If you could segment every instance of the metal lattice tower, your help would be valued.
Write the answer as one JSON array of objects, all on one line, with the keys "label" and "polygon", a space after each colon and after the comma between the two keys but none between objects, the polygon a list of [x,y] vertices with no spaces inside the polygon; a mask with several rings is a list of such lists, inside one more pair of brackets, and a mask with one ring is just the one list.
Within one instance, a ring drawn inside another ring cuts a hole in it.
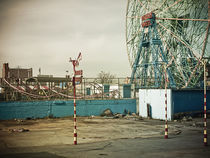
[{"label": "metal lattice tower", "polygon": [[126,18],[126,40],[128,57],[132,71],[131,81],[141,87],[150,88],[157,87],[155,88],[163,87],[164,75],[163,76],[164,66],[167,66],[167,73],[169,80],[169,85],[167,86],[178,88],[193,88],[200,87],[203,75],[202,58],[210,56],[210,52],[208,50],[210,49],[209,26],[210,22],[208,16],[209,0],[169,0],[171,1],[163,0],[128,0]]},{"label": "metal lattice tower", "polygon": [[[135,76],[141,80],[141,87],[149,87],[147,86],[158,88],[156,87],[161,87],[164,82],[164,70],[168,64],[168,60],[166,58],[166,54],[163,50],[162,43],[159,37],[158,32],[156,28],[156,21],[155,14],[153,13],[149,13],[143,16],[142,17],[142,25],[143,29],[141,35],[143,37],[141,37],[139,49],[136,56],[132,71],[131,80],[132,83],[133,81]],[[174,79],[170,71],[171,70],[167,68],[167,72],[170,79],[170,85],[171,87],[175,87]],[[154,79],[153,83],[155,83],[150,85],[149,84],[148,80],[152,78],[154,75]],[[139,59],[142,59],[141,64],[139,64]],[[137,69],[139,69],[138,73],[137,74]]]}]

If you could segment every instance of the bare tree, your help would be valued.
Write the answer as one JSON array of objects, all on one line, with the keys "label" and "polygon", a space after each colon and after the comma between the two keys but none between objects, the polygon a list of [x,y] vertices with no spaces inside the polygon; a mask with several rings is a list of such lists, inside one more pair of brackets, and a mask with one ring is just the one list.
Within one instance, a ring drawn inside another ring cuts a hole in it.
[{"label": "bare tree", "polygon": [[107,83],[112,83],[112,79],[116,78],[114,77],[116,76],[109,73],[110,72],[107,73],[103,71],[101,71],[98,75],[98,77],[101,81],[102,84],[106,83],[109,84]]}]

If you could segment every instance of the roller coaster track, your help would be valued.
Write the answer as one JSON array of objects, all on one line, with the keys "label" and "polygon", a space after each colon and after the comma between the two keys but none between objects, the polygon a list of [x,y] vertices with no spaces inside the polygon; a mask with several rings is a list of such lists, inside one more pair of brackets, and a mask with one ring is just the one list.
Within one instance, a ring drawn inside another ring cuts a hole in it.
[{"label": "roller coaster track", "polygon": [[[45,96],[39,95],[34,94],[26,92],[25,90],[19,89],[19,88],[14,86],[5,79],[2,80],[9,86],[9,87],[26,96],[27,96],[38,99],[38,98],[43,99],[48,99],[54,96],[58,96],[58,95],[66,98],[73,99],[74,97],[74,96],[64,94],[59,92],[54,89],[48,89],[54,93],[55,94],[49,95],[48,95],[45,93],[44,92]],[[96,85],[96,89],[99,90],[100,93],[95,94],[93,95],[85,96],[85,98],[92,98],[106,96],[110,96],[110,94],[115,95],[117,94],[120,95],[120,92],[118,90],[114,90],[106,93],[102,93],[102,87],[100,85]],[[75,97],[78,98],[76,99],[81,99],[84,97],[80,96]],[[96,84],[92,83],[91,82],[91,86],[93,86]],[[40,83],[37,84],[40,86]]]},{"label": "roller coaster track", "polygon": [[5,79],[2,80],[7,84],[7,85],[15,90],[20,93],[24,95],[31,96],[29,97],[36,98],[49,98],[56,95],[52,94],[54,95],[44,96],[38,95],[26,92],[26,91],[21,90],[14,86]]}]

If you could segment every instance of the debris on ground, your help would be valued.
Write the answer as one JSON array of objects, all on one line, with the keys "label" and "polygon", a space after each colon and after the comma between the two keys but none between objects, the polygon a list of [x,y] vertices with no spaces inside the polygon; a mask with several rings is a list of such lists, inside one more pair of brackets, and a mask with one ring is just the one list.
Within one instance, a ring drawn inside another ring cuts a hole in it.
[{"label": "debris on ground", "polygon": [[193,120],[191,116],[184,116],[181,121],[185,121],[184,122],[188,121],[192,121]]},{"label": "debris on ground", "polygon": [[96,117],[93,115],[89,116],[88,119],[91,119]]},{"label": "debris on ground", "polygon": [[101,116],[113,116],[113,114],[111,110],[112,109],[108,109],[104,110],[101,114]]},{"label": "debris on ground", "polygon": [[130,114],[133,116],[137,116],[137,114],[135,113]]},{"label": "debris on ground", "polygon": [[175,135],[177,135],[181,134],[182,131],[181,130],[177,130],[176,131],[175,130],[173,134]]},{"label": "debris on ground", "polygon": [[29,129],[20,128],[16,129],[17,128],[13,129],[9,129],[10,132],[29,132]]},{"label": "debris on ground", "polygon": [[113,118],[123,118],[123,114],[117,113],[115,113]]},{"label": "debris on ground", "polygon": [[182,121],[186,122],[187,120],[188,119],[184,116],[181,121]]},{"label": "debris on ground", "polygon": [[192,121],[193,120],[191,116],[190,115],[187,119],[187,121]]},{"label": "debris on ground", "polygon": [[143,120],[143,118],[142,117],[137,115],[134,113],[131,115],[127,114],[124,118],[130,120],[135,120],[135,121],[139,120]]},{"label": "debris on ground", "polygon": [[[203,115],[203,111],[194,111],[190,112],[185,112],[175,113],[173,118],[177,120],[180,120],[184,117],[190,117],[195,118],[204,116]],[[208,111],[207,112],[207,116],[210,115],[210,110]]]},{"label": "debris on ground", "polygon": [[25,122],[23,120],[19,119],[13,119],[16,121],[19,123]]},{"label": "debris on ground", "polygon": [[27,117],[26,120],[33,120],[35,119],[31,117]]},{"label": "debris on ground", "polygon": [[134,120],[143,120],[143,118],[135,113],[128,113],[128,111],[126,115],[119,113],[115,113],[114,115],[110,109],[107,109],[102,112],[104,113],[101,113],[101,117],[102,116],[106,118],[118,119],[122,119],[123,117],[123,119]]},{"label": "debris on ground", "polygon": [[126,115],[130,115],[131,114],[129,110],[125,109],[124,110],[123,115],[125,116]]},{"label": "debris on ground", "polygon": [[196,122],[194,123],[195,127],[203,127],[203,124],[205,123],[201,122]]},{"label": "debris on ground", "polygon": [[134,116],[128,114],[124,117],[125,119],[136,118]]}]

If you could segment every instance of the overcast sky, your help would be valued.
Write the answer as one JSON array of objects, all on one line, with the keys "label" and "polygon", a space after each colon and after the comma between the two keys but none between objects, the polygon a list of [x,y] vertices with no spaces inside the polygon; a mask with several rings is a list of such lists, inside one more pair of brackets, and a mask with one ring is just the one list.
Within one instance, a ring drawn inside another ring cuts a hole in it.
[{"label": "overcast sky", "polygon": [[35,77],[38,73],[39,68],[41,68],[42,74],[47,74],[55,76],[62,76],[66,75],[66,70],[72,71],[72,66],[69,62],[69,57],[76,57],[81,50],[82,54],[82,59],[80,67],[84,72],[84,77],[96,77],[100,71],[110,72],[118,77],[123,77],[130,76],[130,68],[126,51],[125,23],[125,19],[127,0],[0,0],[0,69],[2,69],[2,65],[4,62],[8,62],[10,67],[14,68],[19,66],[23,68],[33,68],[33,74]]}]

